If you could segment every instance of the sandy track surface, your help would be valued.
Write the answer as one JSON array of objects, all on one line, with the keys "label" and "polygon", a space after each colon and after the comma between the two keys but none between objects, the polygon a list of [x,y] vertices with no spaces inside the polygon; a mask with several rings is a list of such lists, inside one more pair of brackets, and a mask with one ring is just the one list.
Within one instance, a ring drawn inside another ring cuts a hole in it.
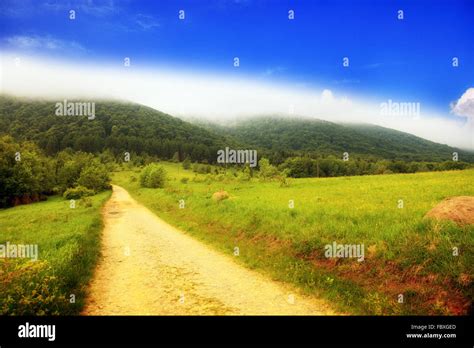
[{"label": "sandy track surface", "polygon": [[232,258],[239,256],[225,255],[215,251],[163,221],[146,208],[133,200],[126,190],[114,185],[112,198],[106,203],[103,212],[105,226],[102,239],[102,255],[89,288],[89,294],[83,314],[88,315],[282,315],[320,315],[335,314],[327,303],[322,300],[303,296],[294,288],[272,280],[254,271],[249,270],[237,264]]}]

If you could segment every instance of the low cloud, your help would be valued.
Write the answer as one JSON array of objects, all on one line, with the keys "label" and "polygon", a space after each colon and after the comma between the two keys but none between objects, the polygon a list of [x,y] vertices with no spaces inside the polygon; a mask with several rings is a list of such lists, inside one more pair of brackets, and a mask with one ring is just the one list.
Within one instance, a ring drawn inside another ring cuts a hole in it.
[{"label": "low cloud", "polygon": [[[148,69],[140,68],[134,66],[113,68],[105,65],[69,64],[63,62],[24,57],[11,53],[2,56],[3,83],[3,92],[25,96],[44,97],[56,99],[76,97],[91,98],[116,98],[140,103],[179,117],[196,117],[228,122],[240,117],[275,114],[292,116],[297,115],[339,122],[370,123],[407,132],[436,142],[474,150],[473,136],[474,132],[473,124],[466,117],[472,118],[472,90],[468,90],[453,106],[453,111],[460,117],[429,110],[428,106],[419,101],[421,112],[415,115],[381,114],[381,103],[387,100],[372,100],[351,95],[343,95],[337,91],[326,88],[310,88],[289,84],[267,83],[249,78],[239,78],[208,73],[156,67]],[[21,64],[14,64],[17,56],[21,59]]]}]

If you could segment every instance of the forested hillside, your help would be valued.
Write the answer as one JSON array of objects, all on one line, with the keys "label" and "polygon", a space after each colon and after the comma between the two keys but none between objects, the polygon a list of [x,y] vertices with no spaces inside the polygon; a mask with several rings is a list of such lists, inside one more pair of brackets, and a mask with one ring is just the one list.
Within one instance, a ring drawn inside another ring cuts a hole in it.
[{"label": "forested hillside", "polygon": [[376,160],[426,161],[431,162],[452,161],[453,152],[459,153],[459,161],[474,163],[474,153],[439,144],[405,133],[373,125],[340,124],[314,119],[274,117],[259,117],[241,121],[232,126],[220,126],[213,124],[193,124],[142,105],[115,101],[95,100],[95,119],[89,119],[85,116],[56,116],[55,105],[58,100],[49,101],[18,98],[2,95],[0,99],[0,134],[9,134],[19,141],[28,140],[34,142],[49,155],[55,154],[67,148],[77,151],[96,153],[108,149],[115,155],[121,155],[125,152],[150,155],[165,159],[173,159],[181,161],[188,157],[191,161],[215,163],[217,150],[227,146],[259,150],[260,155],[270,158],[272,163],[279,164],[291,157],[300,156],[308,156],[312,158],[324,158],[330,155],[340,158],[345,151],[354,157]]},{"label": "forested hillside", "polygon": [[355,124],[339,124],[315,119],[275,117],[260,117],[238,122],[231,126],[222,126],[211,124],[202,125],[222,135],[229,136],[242,143],[258,148],[272,151],[274,162],[282,162],[285,158],[302,155],[308,155],[314,158],[332,155],[342,159],[343,152],[348,152],[350,156],[390,160],[442,162],[452,160],[453,152],[457,152],[461,161],[474,162],[474,153],[465,151],[423,139],[413,135],[373,125]]},{"label": "forested hillside", "polygon": [[56,116],[55,111],[55,104],[63,100],[53,100],[49,101],[18,98],[7,96],[0,96],[0,134],[10,134],[18,141],[28,140],[35,142],[49,156],[69,147],[73,150],[95,153],[108,149],[116,156],[125,152],[136,153],[144,153],[164,159],[172,159],[183,160],[187,157],[194,161],[215,161],[217,150],[231,144],[222,137],[214,134],[202,128],[150,108],[137,104],[99,100],[95,100],[95,119],[89,119],[85,116]]}]

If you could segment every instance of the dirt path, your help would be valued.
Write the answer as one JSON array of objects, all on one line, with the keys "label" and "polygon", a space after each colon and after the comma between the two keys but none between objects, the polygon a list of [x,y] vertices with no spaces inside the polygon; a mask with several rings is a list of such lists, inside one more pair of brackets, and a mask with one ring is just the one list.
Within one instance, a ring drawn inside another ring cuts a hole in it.
[{"label": "dirt path", "polygon": [[89,289],[89,296],[83,314],[90,315],[262,315],[266,314],[281,315],[318,315],[335,314],[324,301],[303,296],[295,289],[267,278],[257,272],[246,269],[233,261],[232,257],[217,252],[166,223],[130,197],[127,191],[120,187],[114,185],[112,198],[105,205],[103,213],[105,221],[102,243],[102,256]]}]

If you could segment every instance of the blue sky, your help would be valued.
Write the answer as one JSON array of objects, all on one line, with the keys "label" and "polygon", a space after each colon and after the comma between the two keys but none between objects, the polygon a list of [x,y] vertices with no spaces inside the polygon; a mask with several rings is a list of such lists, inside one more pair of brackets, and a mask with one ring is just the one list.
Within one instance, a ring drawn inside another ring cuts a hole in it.
[{"label": "blue sky", "polygon": [[[49,38],[65,45],[64,51],[39,48],[38,53],[72,59],[103,60],[111,64],[121,64],[124,56],[131,57],[134,65],[170,64],[191,69],[247,75],[256,79],[281,80],[310,86],[323,84],[329,88],[376,97],[409,100],[420,100],[442,111],[449,112],[449,104],[457,99],[474,81],[474,2],[469,0],[347,1],[330,0],[266,1],[261,0],[167,1],[16,1],[2,1],[2,20],[1,41],[3,47],[18,44],[8,39],[17,36]],[[451,65],[451,57],[459,57],[460,65],[455,70]],[[76,9],[76,18],[73,22],[67,18],[69,9]],[[342,57],[350,58],[350,68],[342,68]],[[240,69],[234,69],[232,63],[235,56],[240,58]],[[295,10],[295,20],[288,20],[288,9]],[[178,20],[179,9],[185,10],[185,21]],[[398,9],[404,10],[404,20],[397,20]],[[66,42],[75,42],[69,47]]]}]

